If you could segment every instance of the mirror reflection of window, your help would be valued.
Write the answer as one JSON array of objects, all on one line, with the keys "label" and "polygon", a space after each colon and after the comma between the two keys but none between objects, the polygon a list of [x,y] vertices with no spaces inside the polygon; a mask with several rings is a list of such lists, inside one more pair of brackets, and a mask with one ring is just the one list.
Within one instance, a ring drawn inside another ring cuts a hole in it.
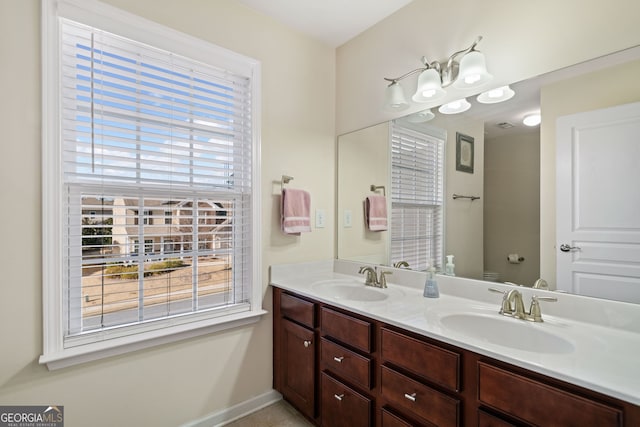
[{"label": "mirror reflection of window", "polygon": [[391,200],[392,205],[391,226],[391,265],[404,261],[413,269],[424,270],[433,265],[437,270],[441,269],[443,253],[444,179],[444,152],[445,138],[429,127],[422,125],[409,126],[394,122],[391,129],[391,157],[392,183]]}]

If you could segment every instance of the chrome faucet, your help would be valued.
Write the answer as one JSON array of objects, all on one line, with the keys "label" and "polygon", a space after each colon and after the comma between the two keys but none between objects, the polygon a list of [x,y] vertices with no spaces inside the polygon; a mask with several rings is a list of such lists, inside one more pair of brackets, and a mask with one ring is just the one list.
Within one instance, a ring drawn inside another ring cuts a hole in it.
[{"label": "chrome faucet", "polygon": [[534,289],[539,289],[548,290],[550,289],[548,283],[543,279],[540,278],[536,280],[533,286]]},{"label": "chrome faucet", "polygon": [[409,263],[405,261],[398,261],[393,264],[394,269],[395,268],[409,268]]},{"label": "chrome faucet", "polygon": [[372,286],[378,286],[377,272],[376,271],[373,267],[367,266],[362,266],[359,270],[359,274],[363,274],[366,273],[365,280],[365,285]]},{"label": "chrome faucet", "polygon": [[525,312],[522,295],[518,290],[512,289],[508,291],[504,291],[493,288],[489,288],[489,291],[495,292],[503,294],[503,298],[499,312],[499,314],[524,320],[536,322],[543,322],[540,308],[539,301],[548,301],[552,302],[557,301],[557,298],[551,297],[540,297],[536,295],[533,295],[529,312]]},{"label": "chrome faucet", "polygon": [[387,288],[386,277],[387,274],[393,274],[389,271],[380,271],[380,278],[378,281],[377,272],[374,267],[366,266],[362,266],[359,270],[359,274],[366,274],[365,279],[365,285],[377,287],[382,288]]},{"label": "chrome faucet", "polygon": [[517,290],[513,289],[508,291],[505,295],[504,299],[506,299],[511,316],[515,317],[519,319],[524,319],[525,317],[524,302],[523,304],[522,294]]}]

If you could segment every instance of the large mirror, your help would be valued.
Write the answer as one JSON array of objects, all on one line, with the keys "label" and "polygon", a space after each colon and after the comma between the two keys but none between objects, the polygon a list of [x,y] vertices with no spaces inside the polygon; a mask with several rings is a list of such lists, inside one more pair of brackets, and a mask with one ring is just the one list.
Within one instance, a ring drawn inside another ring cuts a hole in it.
[{"label": "large mirror", "polygon": [[[338,136],[337,257],[341,259],[390,265],[399,260],[391,258],[391,228],[385,232],[371,232],[365,225],[363,200],[369,195],[384,193],[387,197],[389,217],[392,213],[391,140],[394,128],[407,128],[444,139],[443,247],[437,250],[441,257],[434,262],[444,271],[445,255],[454,255],[455,272],[457,276],[532,286],[539,277],[547,280],[555,289],[555,241],[544,241],[547,217],[555,215],[555,201],[545,202],[546,175],[555,173],[555,159],[545,160],[545,148],[541,149],[541,130],[552,132],[545,138],[555,138],[556,111],[572,111],[565,105],[556,109],[557,96],[545,102],[545,91],[555,91],[559,84],[566,93],[574,93],[576,103],[588,96],[590,81],[613,86],[630,85],[637,88],[637,82],[593,77],[607,75],[609,70],[630,67],[632,76],[638,68],[639,48],[631,49],[511,85],[516,95],[509,100],[498,104],[479,104],[474,97],[467,98],[472,105],[464,114],[442,115],[434,108],[435,118],[424,122],[412,115]],[[456,147],[460,134],[473,140],[473,172],[456,166]],[[527,113],[540,112],[542,107],[542,126],[524,127],[522,120]],[[631,99],[620,99],[620,104],[640,100],[635,89]],[[582,105],[575,105],[575,112],[585,111]],[[454,195],[474,197],[454,199]]]}]

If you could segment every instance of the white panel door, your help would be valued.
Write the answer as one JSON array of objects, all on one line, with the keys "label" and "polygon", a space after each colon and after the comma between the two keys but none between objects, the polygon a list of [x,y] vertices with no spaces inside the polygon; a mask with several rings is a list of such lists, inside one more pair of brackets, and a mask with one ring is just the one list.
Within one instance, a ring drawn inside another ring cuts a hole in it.
[{"label": "white panel door", "polygon": [[640,303],[640,102],[605,109],[565,116],[557,120],[557,211],[556,215],[557,289],[578,294],[631,302]]}]

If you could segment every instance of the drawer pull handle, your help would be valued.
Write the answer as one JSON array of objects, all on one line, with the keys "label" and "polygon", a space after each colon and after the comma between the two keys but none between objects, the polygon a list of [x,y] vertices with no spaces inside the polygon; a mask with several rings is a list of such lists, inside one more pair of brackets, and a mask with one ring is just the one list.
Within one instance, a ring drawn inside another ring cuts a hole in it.
[{"label": "drawer pull handle", "polygon": [[338,363],[342,363],[342,362],[344,358],[344,356],[336,357],[334,355],[333,360]]},{"label": "drawer pull handle", "polygon": [[339,394],[341,395],[334,394],[335,399],[339,400],[337,401],[342,401],[342,400],[344,396],[344,394]]},{"label": "drawer pull handle", "polygon": [[407,399],[413,402],[417,401],[416,400],[416,393],[408,394],[405,393],[404,396]]},{"label": "drawer pull handle", "polygon": [[306,348],[308,348],[312,343],[313,342],[309,340],[305,340],[303,343]]}]

